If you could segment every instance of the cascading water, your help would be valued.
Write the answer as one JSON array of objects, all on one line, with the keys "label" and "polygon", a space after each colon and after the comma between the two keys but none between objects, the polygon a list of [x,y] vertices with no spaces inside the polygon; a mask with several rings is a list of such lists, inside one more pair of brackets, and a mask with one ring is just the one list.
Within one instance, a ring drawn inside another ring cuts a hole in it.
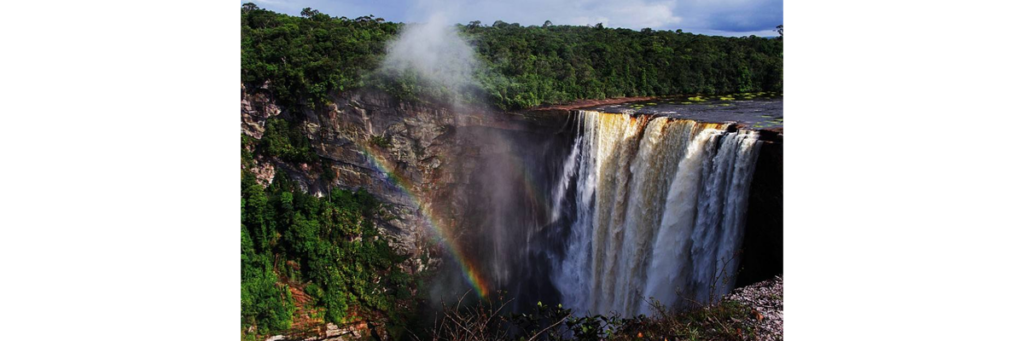
[{"label": "cascading water", "polygon": [[551,281],[560,293],[563,304],[580,312],[632,314],[651,313],[650,298],[670,307],[679,307],[691,302],[704,303],[719,297],[733,288],[739,260],[737,254],[742,242],[748,193],[760,144],[757,131],[730,131],[728,125],[667,118],[581,111],[577,114],[577,135],[552,194],[551,221],[565,220],[569,230],[563,251],[549,257],[552,262]]}]

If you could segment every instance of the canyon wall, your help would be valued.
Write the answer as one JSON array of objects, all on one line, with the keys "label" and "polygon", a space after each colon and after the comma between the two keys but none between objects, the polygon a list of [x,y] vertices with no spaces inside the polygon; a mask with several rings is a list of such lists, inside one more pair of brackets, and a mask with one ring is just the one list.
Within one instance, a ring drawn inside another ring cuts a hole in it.
[{"label": "canyon wall", "polygon": [[263,88],[243,85],[241,93],[242,133],[257,139],[262,138],[266,121],[275,116],[305,123],[301,127],[320,159],[318,163],[299,164],[258,156],[252,169],[265,184],[273,179],[275,170],[284,172],[304,190],[314,194],[325,194],[332,188],[358,189],[363,187],[383,202],[389,218],[377,222],[383,233],[395,240],[395,247],[411,256],[417,270],[423,270],[421,259],[432,259],[443,253],[437,239],[438,229],[461,231],[454,236],[465,240],[464,234],[478,234],[477,229],[466,227],[479,225],[498,226],[488,214],[480,211],[480,200],[501,204],[495,195],[502,191],[515,192],[515,188],[480,190],[496,184],[492,178],[505,175],[496,165],[518,164],[508,158],[519,152],[530,154],[534,151],[522,148],[535,142],[543,142],[538,150],[556,149],[554,136],[565,126],[565,117],[550,114],[493,112],[477,108],[454,112],[449,105],[400,100],[382,92],[369,90],[343,93],[334,97],[331,104],[320,110],[288,111],[275,105],[272,94]]},{"label": "canyon wall", "polygon": [[[480,294],[503,289],[524,305],[513,310],[528,309],[538,301],[576,301],[580,309],[599,311],[640,311],[646,290],[667,297],[674,287],[648,283],[651,250],[658,249],[655,236],[666,212],[684,216],[686,209],[666,206],[674,181],[684,147],[720,140],[749,149],[753,140],[761,147],[750,179],[738,189],[751,194],[734,205],[750,206],[745,220],[732,214],[735,245],[709,256],[708,263],[739,248],[743,251],[727,270],[739,286],[781,274],[782,136],[778,131],[740,133],[735,125],[708,124],[639,116],[619,125],[622,115],[575,114],[567,109],[506,113],[476,108],[454,112],[449,105],[399,100],[380,91],[362,90],[335,95],[331,104],[318,110],[287,111],[274,105],[273,96],[261,87],[242,87],[242,134],[262,139],[266,120],[276,116],[298,122],[320,160],[310,164],[296,164],[259,156],[251,168],[264,183],[272,180],[275,171],[283,172],[310,193],[325,193],[332,188],[365,189],[382,201],[387,215],[376,224],[401,252],[410,254],[410,271],[446,266],[454,276],[439,281],[431,295],[457,296],[472,287]],[[577,190],[579,179],[564,179],[592,174],[607,188],[591,209],[595,214],[585,222],[616,241],[612,248],[598,253],[616,262],[578,261],[590,273],[600,272],[607,281],[594,282],[590,276],[573,292],[556,277],[572,273],[562,262],[572,265],[573,242],[572,225],[580,215],[577,203],[584,195]],[[589,118],[589,129],[614,129],[619,133],[594,131],[591,138],[618,139],[601,144],[612,148],[583,148],[580,138]],[[601,162],[589,161],[606,171],[565,161],[584,157],[601,158]],[[679,270],[676,263],[659,275],[666,278],[680,278]],[[571,296],[596,290],[604,291],[604,298]],[[699,200],[673,199],[691,204],[696,212],[713,208],[696,205]],[[631,206],[620,201],[641,199]],[[704,267],[719,272],[717,264]],[[693,295],[705,295],[706,286]],[[608,163],[623,154],[622,161]],[[720,225],[708,223],[689,227]]]}]

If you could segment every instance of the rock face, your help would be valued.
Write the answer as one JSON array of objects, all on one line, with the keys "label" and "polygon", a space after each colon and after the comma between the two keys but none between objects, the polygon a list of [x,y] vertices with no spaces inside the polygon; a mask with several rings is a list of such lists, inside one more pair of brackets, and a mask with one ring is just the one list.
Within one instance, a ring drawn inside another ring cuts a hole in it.
[{"label": "rock face", "polygon": [[446,163],[455,153],[454,134],[455,114],[445,109],[399,102],[381,93],[356,93],[349,96],[336,98],[335,102],[323,113],[304,112],[306,124],[305,131],[317,153],[327,165],[326,171],[333,172],[333,182],[307,180],[311,192],[325,192],[334,187],[366,189],[384,202],[389,214],[397,218],[379,222],[388,234],[398,240],[400,249],[416,256],[421,248],[416,242],[426,237],[428,225],[437,213],[429,214],[424,210],[439,211],[434,205],[438,198],[449,195],[455,178]]},{"label": "rock face", "polygon": [[264,131],[265,124],[267,119],[281,114],[281,110],[272,100],[270,94],[265,87],[254,89],[249,89],[243,84],[241,87],[242,97],[241,104],[242,132],[257,139],[261,138]]},{"label": "rock face", "polygon": [[284,341],[291,340],[314,341],[334,341],[357,340],[364,339],[364,336],[371,335],[369,327],[365,321],[342,328],[332,323],[328,323],[319,327],[313,335],[306,337],[299,335],[276,335],[266,338],[265,341]]},{"label": "rock face", "polygon": [[[261,181],[273,179],[273,167],[285,173],[309,193],[323,195],[333,188],[359,189],[364,188],[383,202],[389,218],[377,222],[383,233],[395,241],[399,250],[413,256],[411,261],[419,262],[421,253],[436,247],[430,243],[434,226],[457,226],[466,222],[462,211],[472,199],[459,189],[468,186],[486,154],[496,152],[480,148],[472,139],[482,131],[534,132],[559,130],[564,123],[558,115],[497,113],[479,109],[464,109],[457,113],[450,106],[403,101],[379,91],[363,90],[338,94],[326,108],[293,112],[275,106],[271,96],[263,88],[249,89],[242,85],[242,133],[260,140],[267,119],[277,116],[304,123],[302,129],[320,160],[320,165],[291,163],[257,158],[251,170],[260,175]],[[412,264],[417,269],[427,264]]]},{"label": "rock face", "polygon": [[451,155],[453,146],[451,132],[454,125],[454,114],[445,109],[400,102],[381,93],[364,92],[352,93],[335,98],[335,102],[325,109],[296,112],[283,111],[272,102],[268,93],[261,89],[246,89],[243,84],[242,99],[242,133],[260,140],[267,119],[278,115],[306,123],[301,128],[308,137],[315,152],[320,158],[320,165],[300,164],[257,158],[252,169],[264,177],[273,175],[273,167],[283,171],[309,193],[322,196],[332,188],[358,189],[365,188],[383,202],[388,213],[396,219],[377,221],[385,234],[393,238],[401,251],[416,255],[420,252],[416,240],[422,236],[427,222],[422,212],[423,205],[433,203],[431,197],[442,195],[454,180],[452,174],[444,172],[444,160]]},{"label": "rock face", "polygon": [[770,279],[783,272],[783,155],[783,138],[781,132],[770,130],[760,130],[762,143],[750,190],[746,225],[740,267],[745,270],[740,272],[737,279],[737,286],[742,286]]}]

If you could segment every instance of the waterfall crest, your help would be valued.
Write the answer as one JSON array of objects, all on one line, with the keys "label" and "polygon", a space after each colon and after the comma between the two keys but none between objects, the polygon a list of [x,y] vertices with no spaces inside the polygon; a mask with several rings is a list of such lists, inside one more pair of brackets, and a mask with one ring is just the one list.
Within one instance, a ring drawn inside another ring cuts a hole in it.
[{"label": "waterfall crest", "polygon": [[576,137],[568,157],[563,164],[561,177],[551,196],[554,200],[551,221],[560,220],[564,209],[569,230],[563,257],[552,257],[553,272],[550,278],[561,294],[563,303],[576,311],[606,314],[617,313],[628,316],[640,313],[651,314],[648,297],[670,307],[715,299],[732,289],[739,261],[737,254],[742,242],[748,193],[760,144],[757,131],[729,129],[728,125],[667,118],[579,111]]}]

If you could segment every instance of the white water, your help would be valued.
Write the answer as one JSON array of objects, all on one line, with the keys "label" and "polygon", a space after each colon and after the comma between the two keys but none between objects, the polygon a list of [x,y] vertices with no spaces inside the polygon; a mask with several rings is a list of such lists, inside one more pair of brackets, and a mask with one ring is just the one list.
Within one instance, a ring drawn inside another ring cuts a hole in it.
[{"label": "white water", "polygon": [[[575,207],[575,219],[571,224],[564,257],[555,260],[552,279],[562,296],[562,303],[579,312],[631,315],[652,313],[649,298],[670,307],[679,307],[692,302],[704,303],[717,298],[732,289],[739,261],[737,254],[742,242],[748,193],[760,143],[754,131],[727,132],[727,125],[663,118],[633,117],[623,114],[605,114],[585,111],[579,113],[578,136],[563,167],[562,176],[552,195],[555,200],[552,221],[559,220],[562,206]],[[575,190],[575,197],[567,196],[569,190]]]}]

